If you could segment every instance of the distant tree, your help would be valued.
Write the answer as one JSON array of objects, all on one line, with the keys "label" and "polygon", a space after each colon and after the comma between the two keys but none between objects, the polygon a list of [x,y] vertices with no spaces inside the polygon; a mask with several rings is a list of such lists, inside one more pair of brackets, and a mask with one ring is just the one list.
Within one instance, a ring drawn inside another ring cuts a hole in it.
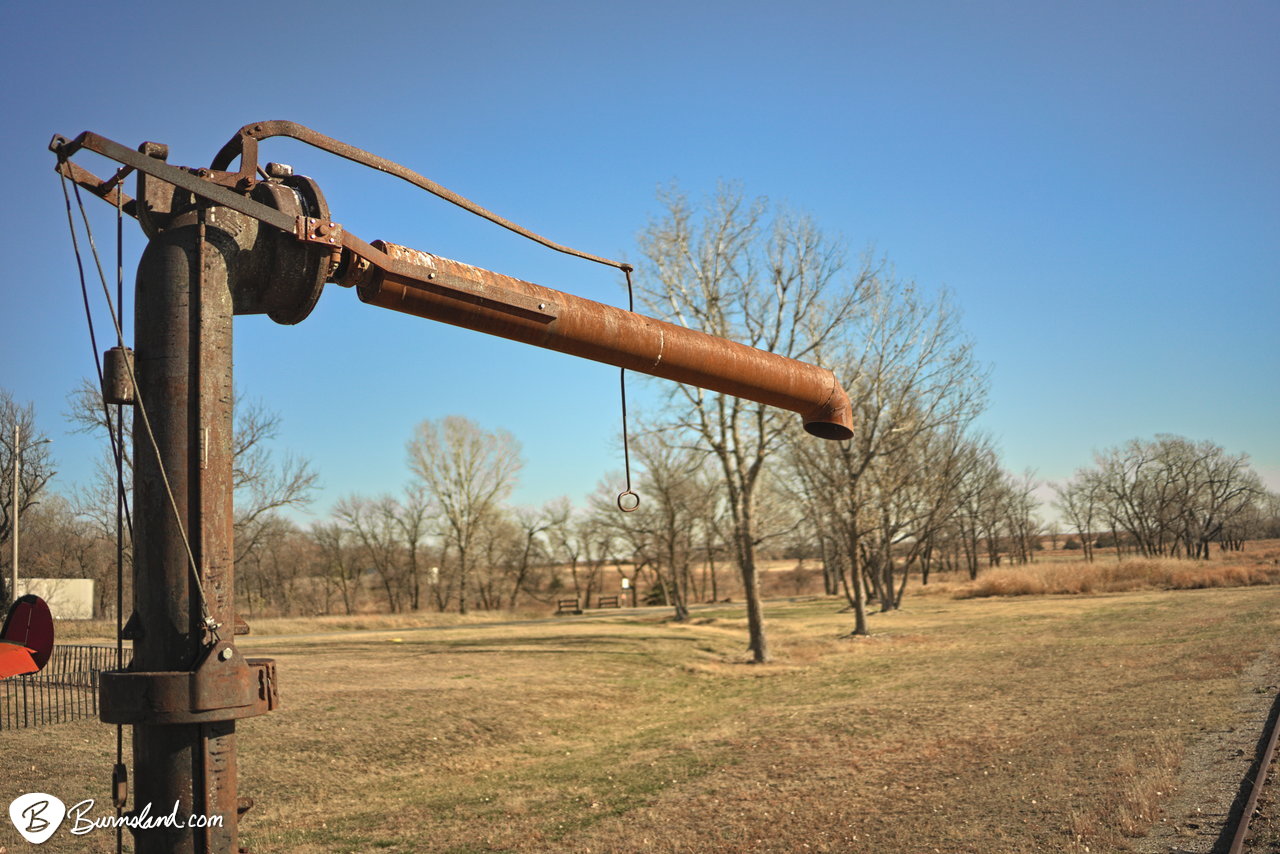
[{"label": "distant tree", "polygon": [[946,293],[930,296],[879,269],[865,283],[861,310],[845,324],[824,353],[848,387],[853,408],[854,436],[849,442],[820,444],[792,442],[789,459],[796,494],[809,496],[803,503],[824,549],[824,560],[840,567],[837,579],[854,612],[854,636],[867,633],[866,605],[873,596],[885,611],[898,607],[909,568],[918,564],[922,575],[928,572],[936,542],[954,518],[970,452],[963,434],[985,403],[986,372],[974,359],[972,344],[960,325],[960,318]]},{"label": "distant tree", "polygon": [[1097,478],[1084,469],[1076,472],[1074,479],[1065,483],[1051,485],[1057,496],[1055,505],[1064,515],[1067,521],[1075,530],[1080,539],[1075,548],[1082,548],[1084,560],[1093,561],[1093,545],[1095,534],[1095,526],[1102,516],[1101,498],[1098,489]]},{"label": "distant tree", "polygon": [[601,489],[591,498],[591,507],[598,525],[612,527],[628,546],[633,562],[649,567],[654,572],[665,603],[673,606],[675,619],[681,621],[688,619],[693,587],[692,565],[705,538],[703,531],[707,518],[714,515],[716,495],[713,482],[708,478],[706,454],[692,449],[675,447],[650,431],[632,441],[631,452],[640,470],[636,488],[643,499],[634,512],[618,513],[612,489]]},{"label": "distant tree", "polygon": [[[1140,554],[1207,559],[1211,542],[1230,537],[1238,522],[1249,518],[1266,493],[1259,477],[1249,466],[1246,454],[1232,455],[1211,441],[1194,442],[1179,436],[1160,435],[1151,440],[1136,439],[1095,455],[1095,469],[1078,472],[1075,481],[1059,492],[1061,505],[1076,492],[1092,496],[1100,505],[1114,534],[1123,532]],[[1124,541],[1117,539],[1118,555]]]},{"label": "distant tree", "polygon": [[359,558],[362,571],[372,571],[376,576],[386,598],[388,610],[393,613],[403,610],[409,599],[407,568],[396,522],[397,506],[389,496],[372,499],[353,494],[340,499],[334,507],[333,515],[336,523],[345,527],[349,533]]},{"label": "distant tree", "polygon": [[512,527],[518,534],[509,561],[508,579],[509,589],[507,608],[514,610],[517,606],[519,597],[523,592],[528,594],[536,564],[546,560],[550,551],[546,535],[553,522],[553,504],[549,503],[539,508],[519,508],[511,514]]},{"label": "distant tree", "polygon": [[397,531],[404,554],[410,609],[417,611],[423,607],[423,579],[427,569],[424,562],[428,555],[427,542],[432,530],[434,508],[424,487],[419,483],[411,483],[405,487],[400,500],[391,500],[389,507],[392,523]]},{"label": "distant tree", "polygon": [[290,452],[279,454],[271,445],[279,436],[281,417],[257,402],[244,402],[237,396],[233,436],[233,466],[235,545],[236,560],[239,565],[249,553],[263,546],[265,538],[280,530],[280,512],[288,508],[302,508],[310,504],[318,483],[318,476],[307,459]]},{"label": "distant tree", "polygon": [[322,570],[321,578],[325,588],[325,612],[329,613],[331,600],[335,596],[340,599],[344,613],[349,615],[354,613],[359,604],[361,589],[361,576],[358,550],[354,535],[349,528],[335,521],[314,524],[311,528],[311,538],[319,552],[319,564]]},{"label": "distant tree", "polygon": [[[232,449],[234,501],[235,557],[237,567],[243,566],[251,553],[265,546],[267,538],[280,529],[280,511],[307,507],[318,485],[318,476],[307,459],[291,453],[278,455],[272,444],[280,437],[281,417],[257,402],[242,401],[237,395]],[[77,511],[92,519],[104,534],[114,540],[116,480],[113,451],[108,436],[108,427],[114,428],[114,406],[109,421],[97,386],[86,378],[68,397],[69,408],[66,415],[78,432],[89,433],[103,438],[103,462],[99,464],[92,484],[82,487],[76,501]],[[126,490],[132,483],[132,409],[124,407],[125,442],[121,449]]]},{"label": "distant tree", "polygon": [[[0,542],[6,547],[0,554],[8,556],[10,552],[15,518],[19,525],[19,535],[21,539],[22,523],[28,512],[40,499],[42,493],[55,472],[47,436],[37,425],[33,404],[19,405],[5,388],[0,388],[0,508]],[[10,572],[0,572],[0,603],[5,605],[12,600],[14,591],[9,590]],[[14,504],[14,468],[15,456],[18,462],[19,475],[16,508]]]},{"label": "distant tree", "polygon": [[487,431],[463,416],[452,415],[438,420],[427,420],[420,423],[406,446],[409,467],[438,507],[442,518],[444,539],[457,555],[459,611],[467,614],[470,590],[470,575],[475,549],[487,516],[498,511],[502,502],[515,487],[523,462],[518,441],[506,430]]},{"label": "distant tree", "polygon": [[1060,524],[1057,519],[1052,519],[1044,527],[1045,533],[1050,537],[1050,549],[1056,551],[1059,547],[1058,543],[1061,532]]},{"label": "distant tree", "polygon": [[1034,471],[1028,469],[1021,478],[1005,477],[1005,507],[1006,517],[1005,528],[1009,532],[1010,550],[1014,560],[1019,563],[1028,563],[1033,560],[1042,523],[1036,514],[1040,503],[1033,493],[1039,485]]}]

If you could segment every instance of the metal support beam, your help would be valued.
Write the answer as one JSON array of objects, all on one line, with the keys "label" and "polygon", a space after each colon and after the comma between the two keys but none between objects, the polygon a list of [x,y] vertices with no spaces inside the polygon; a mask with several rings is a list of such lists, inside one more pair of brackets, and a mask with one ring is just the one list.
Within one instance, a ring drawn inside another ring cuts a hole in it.
[{"label": "metal support beam", "polygon": [[[215,246],[235,241],[206,220],[211,212],[192,212],[153,239],[143,255],[137,278],[135,359],[138,397],[152,404],[145,418],[134,418],[135,542],[133,590],[139,636],[134,643],[133,674],[194,671],[208,652],[209,639],[183,533],[198,568],[209,614],[230,633],[234,620],[234,570],[232,496],[232,301],[227,258]],[[150,815],[168,815],[176,802],[178,816],[222,816],[222,827],[199,830],[160,827],[136,832],[138,854],[184,852],[236,852],[235,720],[206,723],[134,723],[134,810],[150,805]]]}]

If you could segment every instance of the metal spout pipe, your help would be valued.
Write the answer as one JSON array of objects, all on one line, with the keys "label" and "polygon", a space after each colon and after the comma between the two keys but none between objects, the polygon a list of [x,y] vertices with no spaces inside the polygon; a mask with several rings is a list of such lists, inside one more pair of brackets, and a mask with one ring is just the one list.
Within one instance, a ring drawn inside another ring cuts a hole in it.
[{"label": "metal spout pipe", "polygon": [[350,259],[338,276],[339,284],[357,287],[359,298],[366,303],[470,329],[798,412],[808,433],[825,439],[846,440],[853,436],[850,399],[830,370],[670,323],[406,247],[375,240],[370,258]]}]

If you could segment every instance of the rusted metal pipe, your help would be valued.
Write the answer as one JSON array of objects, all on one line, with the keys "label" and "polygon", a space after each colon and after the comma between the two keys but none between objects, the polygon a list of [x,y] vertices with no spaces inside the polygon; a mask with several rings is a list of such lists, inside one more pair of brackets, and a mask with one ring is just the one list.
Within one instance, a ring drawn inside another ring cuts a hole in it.
[{"label": "rusted metal pipe", "polygon": [[[138,396],[152,405],[146,413],[159,455],[158,459],[142,418],[135,418],[135,512],[134,565],[135,637],[132,674],[180,673],[194,670],[209,646],[183,533],[184,527],[200,573],[210,615],[229,630],[234,621],[232,523],[232,303],[226,258],[204,238],[205,225],[192,221],[194,214],[155,237],[144,251],[137,279],[135,364]],[[166,815],[178,804],[178,815],[221,815],[223,827],[200,830],[159,827],[135,833],[137,852],[236,851],[235,720],[202,723],[158,723],[152,718],[134,724],[134,809],[150,804],[151,815]]]},{"label": "rusted metal pipe", "polygon": [[337,274],[338,283],[356,287],[361,300],[367,303],[794,411],[802,416],[806,431],[821,438],[843,440],[852,436],[851,408],[848,397],[830,370],[670,323],[403,246],[377,241],[366,249],[346,236],[353,253]]},{"label": "rusted metal pipe", "polygon": [[[257,137],[283,133],[378,168],[386,168],[382,160],[290,123],[248,125],[217,157],[214,170],[182,170],[162,162],[166,151],[157,145],[139,154],[89,131],[72,140],[55,136],[50,146],[64,162],[81,147],[93,150],[148,176],[293,235],[309,249],[289,278],[299,285],[265,287],[256,308],[237,306],[237,314],[264,310],[278,322],[295,323],[305,318],[319,294],[319,283],[328,280],[358,288],[362,301],[795,411],[802,416],[806,430],[822,438],[842,440],[852,437],[851,405],[831,371],[768,352],[416,250],[384,243],[368,244],[329,219],[323,205],[305,204],[302,216],[290,216],[276,196],[283,190],[271,182],[253,182]],[[110,193],[109,185],[80,170],[63,173],[102,196]],[[221,172],[238,153],[242,160],[240,173]],[[404,177],[423,187],[418,175],[402,168]],[[289,188],[306,195],[319,195],[300,185]],[[229,188],[249,191],[249,198]],[[155,221],[151,213],[139,220]]]}]

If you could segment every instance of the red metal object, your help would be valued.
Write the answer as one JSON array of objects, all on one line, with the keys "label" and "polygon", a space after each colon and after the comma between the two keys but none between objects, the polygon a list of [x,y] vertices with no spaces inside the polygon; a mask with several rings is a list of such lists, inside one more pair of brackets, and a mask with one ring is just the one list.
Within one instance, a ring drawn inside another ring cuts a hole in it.
[{"label": "red metal object", "polygon": [[23,645],[0,640],[0,679],[29,674],[38,672],[41,668],[35,661],[33,651]]},{"label": "red metal object", "polygon": [[55,632],[53,620],[49,607],[43,599],[33,594],[27,594],[17,599],[10,608],[0,633],[0,640],[29,650],[36,670],[43,669],[53,652],[55,641]]}]

